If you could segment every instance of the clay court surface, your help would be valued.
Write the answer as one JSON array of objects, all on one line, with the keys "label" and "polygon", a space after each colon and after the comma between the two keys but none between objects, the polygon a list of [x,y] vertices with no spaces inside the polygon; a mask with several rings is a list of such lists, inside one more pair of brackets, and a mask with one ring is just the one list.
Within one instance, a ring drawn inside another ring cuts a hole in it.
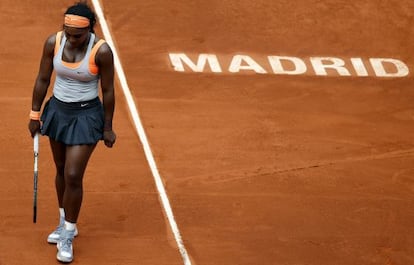
[{"label": "clay court surface", "polygon": [[[414,5],[411,0],[305,1],[186,0],[164,1],[100,0],[169,199],[181,235],[192,265],[413,265],[414,259],[414,89],[412,72],[414,68]],[[74,1],[38,0],[1,0],[0,85],[1,126],[0,199],[0,265],[35,264],[57,264],[55,246],[46,243],[46,236],[56,226],[58,219],[56,196],[54,190],[54,168],[47,138],[40,138],[38,220],[32,224],[33,176],[33,144],[27,128],[33,86],[44,41],[48,35],[61,29],[63,12]],[[178,265],[184,262],[170,229],[153,177],[131,117],[121,86],[117,80],[116,86],[117,100],[114,127],[119,139],[112,150],[100,143],[86,172],[84,201],[78,224],[80,235],[74,240],[75,256],[74,264],[105,264]],[[402,77],[377,77],[367,65],[368,76],[340,76],[334,71],[320,77],[309,68],[307,73],[298,75],[259,74],[249,69],[232,74],[228,69],[231,59],[238,54],[248,55],[271,73],[266,56],[275,55],[302,58],[308,66],[310,57],[362,58],[365,63],[370,58],[393,58],[404,62],[411,73]],[[169,53],[184,53],[195,63],[199,54],[215,54],[221,64],[223,73],[195,72],[187,67],[185,72],[178,72],[172,66]]]}]

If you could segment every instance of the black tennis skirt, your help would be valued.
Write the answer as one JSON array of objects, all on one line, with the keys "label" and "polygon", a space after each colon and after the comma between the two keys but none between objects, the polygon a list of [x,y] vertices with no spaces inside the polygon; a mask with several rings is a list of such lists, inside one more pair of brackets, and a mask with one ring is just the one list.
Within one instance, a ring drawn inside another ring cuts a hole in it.
[{"label": "black tennis skirt", "polygon": [[103,139],[104,113],[103,106],[98,97],[90,101],[70,103],[63,102],[52,96],[46,103],[41,116],[42,125],[41,128],[41,134],[49,136],[49,138],[67,145],[73,145],[96,144],[98,141]]}]

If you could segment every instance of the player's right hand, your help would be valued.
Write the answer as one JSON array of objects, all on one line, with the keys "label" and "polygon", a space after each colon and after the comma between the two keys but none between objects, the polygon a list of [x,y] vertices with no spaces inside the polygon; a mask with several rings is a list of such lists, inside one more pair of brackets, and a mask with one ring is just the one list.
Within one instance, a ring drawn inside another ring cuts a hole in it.
[{"label": "player's right hand", "polygon": [[32,138],[34,137],[36,133],[40,132],[40,128],[41,124],[39,120],[34,120],[30,119],[28,126],[28,128]]}]

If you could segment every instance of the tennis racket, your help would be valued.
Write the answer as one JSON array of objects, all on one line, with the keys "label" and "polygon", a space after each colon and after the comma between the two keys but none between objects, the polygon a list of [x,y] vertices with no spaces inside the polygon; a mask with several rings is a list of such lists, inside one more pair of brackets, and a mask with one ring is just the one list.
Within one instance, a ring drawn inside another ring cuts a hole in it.
[{"label": "tennis racket", "polygon": [[37,194],[38,174],[38,165],[39,145],[39,135],[37,132],[34,137],[34,149],[33,147],[34,153],[34,184],[33,211],[33,223],[36,223],[37,217]]}]

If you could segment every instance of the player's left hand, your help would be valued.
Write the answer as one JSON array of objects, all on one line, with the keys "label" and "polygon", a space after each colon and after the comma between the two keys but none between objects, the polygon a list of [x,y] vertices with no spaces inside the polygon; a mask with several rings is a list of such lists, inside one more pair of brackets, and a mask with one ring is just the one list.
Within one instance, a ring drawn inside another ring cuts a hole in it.
[{"label": "player's left hand", "polygon": [[116,140],[116,135],[114,131],[112,130],[107,130],[109,131],[104,131],[103,135],[103,139],[106,146],[110,148],[112,148]]}]

